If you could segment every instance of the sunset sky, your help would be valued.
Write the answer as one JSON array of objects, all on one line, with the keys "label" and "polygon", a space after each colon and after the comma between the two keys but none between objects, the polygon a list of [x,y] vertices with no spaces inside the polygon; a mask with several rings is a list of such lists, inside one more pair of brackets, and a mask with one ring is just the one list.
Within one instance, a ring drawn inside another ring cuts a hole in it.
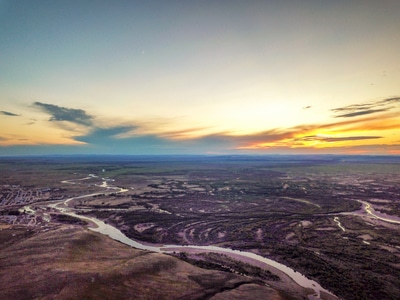
[{"label": "sunset sky", "polygon": [[0,155],[77,154],[353,154],[400,154],[400,0],[301,1],[174,1],[0,0]]}]

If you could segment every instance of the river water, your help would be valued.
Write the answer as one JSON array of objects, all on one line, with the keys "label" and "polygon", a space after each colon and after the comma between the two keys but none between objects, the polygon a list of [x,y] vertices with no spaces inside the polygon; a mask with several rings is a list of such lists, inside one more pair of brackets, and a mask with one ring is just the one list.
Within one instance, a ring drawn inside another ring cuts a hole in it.
[{"label": "river water", "polygon": [[[305,288],[313,290],[314,294],[307,296],[311,299],[321,299],[321,291],[329,294],[335,297],[332,293],[325,289],[318,283],[308,278],[302,274],[290,268],[285,265],[253,253],[249,252],[215,246],[179,245],[155,245],[143,244],[128,237],[118,229],[106,223],[91,216],[84,216],[74,213],[72,208],[68,207],[68,203],[74,200],[97,195],[105,193],[94,193],[75,197],[64,200],[57,203],[49,204],[48,206],[57,210],[63,214],[79,218],[97,226],[88,228],[91,230],[100,233],[122,243],[138,249],[151,251],[161,253],[184,252],[194,251],[197,252],[215,252],[232,256],[247,263],[251,262],[251,260],[274,267],[284,273],[299,285]],[[108,185],[109,179],[103,179],[102,184],[97,186],[105,188],[108,190],[118,190],[117,193],[126,192],[127,190],[123,188]],[[75,184],[75,180],[66,180],[62,183]],[[77,180],[84,180],[94,177],[91,176]]]},{"label": "river water", "polygon": [[400,218],[396,216],[390,215],[389,215],[375,211],[371,204],[365,201],[360,200],[356,200],[361,203],[362,203],[363,207],[362,210],[366,212],[369,215],[377,219],[387,222],[396,224],[400,224]]}]

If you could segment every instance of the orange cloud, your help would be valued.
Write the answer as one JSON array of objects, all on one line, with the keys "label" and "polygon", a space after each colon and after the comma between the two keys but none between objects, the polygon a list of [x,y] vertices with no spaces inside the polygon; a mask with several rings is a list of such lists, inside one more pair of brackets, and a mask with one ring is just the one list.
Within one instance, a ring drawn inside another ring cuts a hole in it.
[{"label": "orange cloud", "polygon": [[238,138],[238,141],[244,141],[238,148],[241,149],[263,149],[280,147],[297,148],[331,148],[337,145],[343,146],[350,145],[355,145],[370,144],[372,140],[384,139],[390,144],[394,143],[388,139],[388,133],[400,129],[400,120],[397,113],[387,113],[380,116],[379,118],[371,116],[359,118],[353,118],[349,120],[324,124],[315,124],[301,125],[285,130],[275,130],[266,132],[268,137],[267,139],[263,139],[263,134],[257,134],[251,135],[246,138]]},{"label": "orange cloud", "polygon": [[169,126],[171,120],[164,119],[146,120],[142,122],[125,122],[122,126],[120,120],[108,122],[91,115],[80,109],[72,109],[49,104],[38,103],[34,105],[49,115],[50,119],[35,122],[34,126],[26,125],[26,118],[8,118],[11,113],[1,114],[5,116],[0,121],[0,128],[9,128],[0,134],[0,146],[21,145],[48,145],[48,144],[103,147],[113,145],[117,148],[132,149],[141,145],[161,149],[175,149],[179,151],[218,152],[244,151],[266,153],[305,153],[371,154],[375,153],[398,155],[400,150],[399,132],[400,124],[399,112],[392,107],[400,103],[399,98],[391,98],[370,104],[354,105],[336,109],[337,116],[329,122],[318,124],[303,124],[287,128],[275,128],[249,134],[238,134],[233,131],[212,132],[213,127],[191,127],[184,129],[174,126]]}]

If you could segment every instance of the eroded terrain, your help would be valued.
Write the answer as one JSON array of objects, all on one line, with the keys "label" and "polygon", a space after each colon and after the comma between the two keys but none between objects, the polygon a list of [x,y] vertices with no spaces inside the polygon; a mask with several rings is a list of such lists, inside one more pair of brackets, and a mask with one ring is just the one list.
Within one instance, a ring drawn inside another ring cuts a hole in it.
[{"label": "eroded terrain", "polygon": [[[378,157],[216,157],[114,158],[106,160],[53,159],[30,161],[2,160],[1,222],[6,226],[24,226],[33,231],[51,231],[63,224],[85,225],[83,221],[66,216],[49,207],[49,203],[92,193],[94,196],[71,200],[68,205],[78,213],[97,217],[122,230],[128,236],[139,241],[160,244],[195,245],[212,245],[248,251],[276,260],[308,276],[343,299],[398,299],[400,292],[400,160],[396,158]],[[203,267],[238,272],[238,265],[229,267],[229,259],[208,255],[177,253],[180,258]],[[252,274],[259,280],[269,280],[273,285],[274,275],[249,268],[246,275]],[[122,187],[125,192],[121,193],[110,187]]]}]

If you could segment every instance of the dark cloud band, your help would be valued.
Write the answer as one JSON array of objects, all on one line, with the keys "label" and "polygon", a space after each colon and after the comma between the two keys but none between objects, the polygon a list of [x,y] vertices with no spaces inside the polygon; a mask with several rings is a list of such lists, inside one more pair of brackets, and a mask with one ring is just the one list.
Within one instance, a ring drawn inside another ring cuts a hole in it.
[{"label": "dark cloud band", "polygon": [[389,111],[396,108],[396,104],[400,104],[400,97],[391,97],[393,98],[388,98],[381,100],[373,102],[359,104],[355,104],[343,107],[337,108],[330,110],[336,114],[335,118],[348,118],[360,116],[377,113]]},{"label": "dark cloud band", "polygon": [[343,114],[336,116],[336,118],[345,117],[354,117],[358,116],[371,114],[379,112],[384,112],[390,110],[390,108],[387,108],[383,109],[376,109],[364,110],[350,113],[344,114]]},{"label": "dark cloud band", "polygon": [[39,102],[35,102],[33,105],[52,116],[48,121],[67,121],[78,124],[82,125],[91,126],[93,117],[87,114],[84,110],[80,109],[75,109],[67,108],[51,104],[48,104]]},{"label": "dark cloud band", "polygon": [[20,116],[20,115],[13,113],[5,111],[0,111],[0,114],[8,116]]},{"label": "dark cloud band", "polygon": [[380,136],[358,136],[338,137],[334,137],[316,136],[307,136],[300,139],[295,139],[295,141],[315,141],[334,142],[346,141],[365,140],[376,139],[383,138]]}]

